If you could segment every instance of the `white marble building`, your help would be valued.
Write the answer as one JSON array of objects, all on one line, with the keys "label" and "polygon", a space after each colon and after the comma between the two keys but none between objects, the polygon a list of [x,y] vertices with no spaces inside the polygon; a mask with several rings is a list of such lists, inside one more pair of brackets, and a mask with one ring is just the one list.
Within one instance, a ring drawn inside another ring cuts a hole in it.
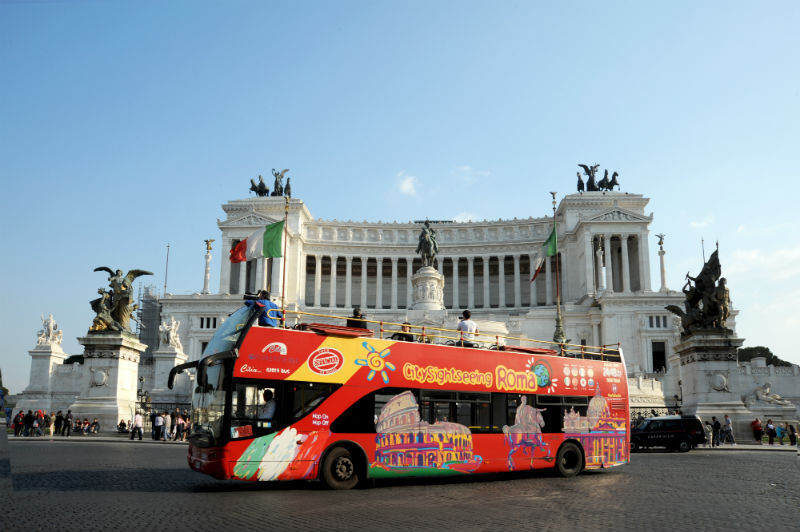
[{"label": "white marble building", "polygon": [[[678,339],[676,324],[664,306],[682,302],[682,293],[668,290],[663,275],[655,291],[650,280],[650,225],[654,217],[644,211],[649,200],[641,195],[618,192],[588,192],[565,196],[556,209],[565,333],[572,343],[594,345],[620,342],[624,349],[629,373],[662,380],[671,372],[669,353]],[[415,253],[421,222],[392,223],[315,220],[303,201],[293,197],[289,203],[285,294],[287,307],[322,314],[348,314],[353,306],[360,306],[369,319],[400,322],[410,317],[407,307],[411,299],[411,276],[422,264]],[[473,222],[439,222],[432,224],[438,234],[439,254],[436,266],[445,279],[444,302],[449,312],[445,324],[454,327],[461,309],[469,308],[478,322],[504,322],[510,334],[545,340],[553,339],[556,291],[555,257],[546,262],[545,269],[531,284],[532,266],[552,228],[552,215],[535,218]],[[181,330],[183,346],[190,359],[197,359],[216,328],[230,312],[241,304],[242,294],[270,286],[273,298],[281,298],[282,259],[263,259],[231,264],[227,251],[261,225],[283,219],[285,203],[282,197],[256,197],[231,201],[223,206],[226,218],[218,221],[221,234],[221,272],[217,294],[167,295],[161,300],[163,313],[177,317],[184,325]],[[664,406],[664,397],[673,398],[676,384],[664,382],[653,395]]]}]

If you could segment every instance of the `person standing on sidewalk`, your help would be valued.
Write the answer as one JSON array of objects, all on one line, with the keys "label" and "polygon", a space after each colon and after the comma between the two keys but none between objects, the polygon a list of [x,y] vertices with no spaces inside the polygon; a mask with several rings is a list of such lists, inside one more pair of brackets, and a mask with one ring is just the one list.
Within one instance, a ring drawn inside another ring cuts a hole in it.
[{"label": "person standing on sidewalk", "polygon": [[725,413],[723,424],[723,441],[729,441],[732,445],[736,445],[733,433],[732,426],[732,422],[728,415]]},{"label": "person standing on sidewalk", "polygon": [[768,438],[768,445],[774,445],[774,439],[776,435],[776,430],[774,425],[772,419],[768,419],[766,426],[766,431]]},{"label": "person standing on sidewalk", "polygon": [[70,409],[64,418],[64,427],[62,431],[62,436],[69,437],[72,430],[73,416]]},{"label": "person standing on sidewalk", "polygon": [[715,416],[712,416],[712,447],[716,447],[720,446],[720,439],[721,425],[719,421]]},{"label": "person standing on sidewalk", "polygon": [[134,418],[132,424],[130,440],[134,440],[134,436],[138,433],[138,437],[140,441],[142,440],[143,426],[143,418],[141,414],[137,411]]},{"label": "person standing on sidewalk", "polygon": [[163,434],[164,418],[160,412],[156,412],[153,423],[153,439],[157,441],[161,440],[162,434]]},{"label": "person standing on sidewalk", "polygon": [[756,417],[751,423],[751,427],[753,432],[753,436],[757,444],[762,444],[763,429],[759,418]]}]

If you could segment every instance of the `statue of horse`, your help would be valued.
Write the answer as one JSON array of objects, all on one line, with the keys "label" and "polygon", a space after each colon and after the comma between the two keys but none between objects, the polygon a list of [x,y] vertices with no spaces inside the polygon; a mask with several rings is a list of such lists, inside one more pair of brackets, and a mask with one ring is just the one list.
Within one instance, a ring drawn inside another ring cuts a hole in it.
[{"label": "statue of horse", "polygon": [[510,470],[514,470],[513,455],[520,450],[530,457],[530,467],[533,468],[533,462],[536,449],[546,450],[545,460],[550,458],[550,451],[543,439],[541,429],[545,424],[542,414],[544,409],[535,408],[526,404],[526,397],[523,396],[515,416],[515,424],[511,426],[503,426],[504,440],[509,447],[508,460],[508,466]]},{"label": "statue of horse", "polygon": [[430,227],[430,223],[427,219],[423,225],[420,235],[416,253],[420,254],[422,260],[423,266],[433,266],[438,252],[438,243],[437,243],[435,230]]}]

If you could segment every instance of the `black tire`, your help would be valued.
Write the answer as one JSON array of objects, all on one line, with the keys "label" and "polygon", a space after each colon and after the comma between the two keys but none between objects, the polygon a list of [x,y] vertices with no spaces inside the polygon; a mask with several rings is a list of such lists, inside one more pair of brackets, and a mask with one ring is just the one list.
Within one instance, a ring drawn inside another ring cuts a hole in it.
[{"label": "black tire", "polygon": [[691,450],[692,446],[692,445],[691,441],[687,440],[681,440],[678,444],[677,449],[678,451],[683,452],[687,452]]},{"label": "black tire", "polygon": [[639,450],[640,448],[640,446],[636,440],[632,439],[631,438],[630,445],[630,450],[631,452],[635,452]]},{"label": "black tire", "polygon": [[342,447],[335,447],[327,454],[322,467],[322,477],[325,483],[332,489],[340,490],[351,489],[357,486],[360,482],[359,465],[349,450]]},{"label": "black tire", "polygon": [[559,449],[556,460],[556,468],[559,474],[563,477],[572,477],[577,475],[583,468],[583,454],[580,448],[575,444],[571,442],[565,442]]}]

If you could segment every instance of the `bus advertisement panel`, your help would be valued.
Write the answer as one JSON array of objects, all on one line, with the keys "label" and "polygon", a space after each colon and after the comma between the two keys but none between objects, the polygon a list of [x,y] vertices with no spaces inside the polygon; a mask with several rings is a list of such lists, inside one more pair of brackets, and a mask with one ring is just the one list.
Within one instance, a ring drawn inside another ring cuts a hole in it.
[{"label": "bus advertisement panel", "polygon": [[215,388],[228,396],[218,415],[216,444],[210,446],[190,445],[189,460],[191,468],[217,477],[250,480],[322,479],[335,488],[349,488],[366,478],[453,475],[556,467],[561,474],[571,476],[582,470],[626,464],[629,457],[628,399],[625,367],[620,351],[603,360],[565,357],[547,349],[489,350],[252,326],[239,344],[238,357],[221,364],[220,371],[208,373],[217,381],[196,389],[195,406],[207,415],[208,405],[222,403],[204,399],[205,390]]}]

